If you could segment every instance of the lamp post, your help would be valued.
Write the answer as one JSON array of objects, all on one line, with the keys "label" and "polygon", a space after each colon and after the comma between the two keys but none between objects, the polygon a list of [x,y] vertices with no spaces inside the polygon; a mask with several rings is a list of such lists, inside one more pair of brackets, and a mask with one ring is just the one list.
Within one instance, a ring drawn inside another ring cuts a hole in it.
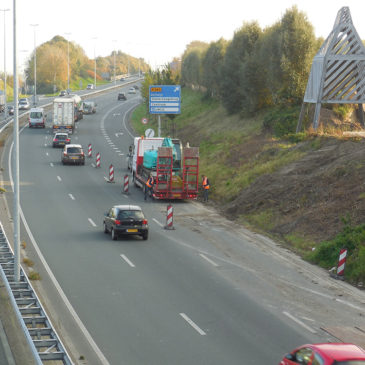
[{"label": "lamp post", "polygon": [[97,37],[95,37],[91,39],[95,40],[94,41],[94,89],[96,89],[96,60],[95,49],[95,45]]},{"label": "lamp post", "polygon": [[5,107],[4,114],[4,118],[6,121],[7,115],[7,85],[6,62],[6,36],[5,17],[5,12],[11,10],[9,9],[0,9],[0,11],[3,11],[4,17],[4,93],[5,103],[4,107]]},{"label": "lamp post", "polygon": [[37,95],[36,86],[36,33],[35,31],[36,27],[40,24],[30,24],[30,26],[32,26],[34,30],[34,98],[33,103],[35,107],[37,103],[36,97]]},{"label": "lamp post", "polygon": [[68,54],[67,69],[67,91],[69,94],[70,84],[70,79],[69,62],[69,35],[70,37],[71,33],[66,33],[64,34],[68,36],[67,42],[68,40],[67,56]]}]

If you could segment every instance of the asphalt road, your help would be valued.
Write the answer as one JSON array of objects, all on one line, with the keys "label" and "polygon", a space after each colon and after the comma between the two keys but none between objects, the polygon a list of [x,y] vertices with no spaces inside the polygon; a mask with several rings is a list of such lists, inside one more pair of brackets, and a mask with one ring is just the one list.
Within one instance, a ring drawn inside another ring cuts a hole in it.
[{"label": "asphalt road", "polygon": [[[305,342],[333,340],[321,327],[331,325],[353,325],[359,321],[358,313],[364,303],[362,294],[336,303],[334,291],[351,292],[350,288],[327,282],[319,271],[299,262],[294,256],[260,236],[252,234],[226,221],[209,208],[198,203],[174,202],[174,230],[163,230],[166,219],[166,202],[144,202],[141,190],[131,185],[129,195],[122,194],[123,177],[127,172],[125,158],[133,137],[126,128],[129,113],[139,101],[139,95],[128,95],[128,101],[117,101],[117,91],[93,98],[98,104],[97,114],[85,116],[78,124],[71,143],[81,143],[86,151],[91,142],[94,156],[87,159],[85,166],[62,166],[60,149],[52,149],[50,129],[24,129],[20,136],[20,155],[21,207],[33,238],[32,246],[37,245],[68,301],[69,320],[62,316],[58,287],[50,288],[45,282],[39,285],[49,312],[76,361],[81,354],[91,364],[162,364],[277,364],[284,353]],[[114,241],[102,231],[103,215],[113,204],[141,204],[149,220],[150,232],[148,242],[137,238],[127,238]],[[115,183],[106,182],[110,164],[114,165]],[[83,323],[82,335],[87,339],[83,342],[72,323],[78,328],[78,319]],[[95,168],[95,152],[101,153],[101,168]],[[49,272],[40,268],[40,260],[36,266],[43,278]],[[324,308],[328,310],[315,313],[312,308]],[[24,228],[22,235],[32,242]],[[88,343],[95,353],[88,352]],[[32,255],[30,244],[28,254]]]}]

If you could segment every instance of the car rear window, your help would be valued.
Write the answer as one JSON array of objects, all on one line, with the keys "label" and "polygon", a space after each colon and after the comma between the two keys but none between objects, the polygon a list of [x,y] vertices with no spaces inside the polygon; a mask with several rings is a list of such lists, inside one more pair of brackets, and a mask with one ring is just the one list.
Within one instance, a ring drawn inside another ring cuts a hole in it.
[{"label": "car rear window", "polygon": [[144,215],[143,215],[142,211],[131,210],[128,210],[124,211],[119,211],[118,215],[118,219],[121,220],[130,218],[137,219],[144,219]]},{"label": "car rear window", "polygon": [[67,153],[81,153],[81,149],[78,147],[71,147],[67,148]]},{"label": "car rear window", "polygon": [[30,118],[42,118],[42,113],[40,112],[31,112],[30,114]]},{"label": "car rear window", "polygon": [[55,138],[60,140],[64,140],[67,139],[67,135],[56,135]]}]

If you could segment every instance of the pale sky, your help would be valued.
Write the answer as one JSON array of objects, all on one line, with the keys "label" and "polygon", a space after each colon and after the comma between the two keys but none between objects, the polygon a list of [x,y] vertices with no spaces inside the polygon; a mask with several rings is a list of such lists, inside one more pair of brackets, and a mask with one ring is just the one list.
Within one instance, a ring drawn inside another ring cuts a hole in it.
[{"label": "pale sky", "polygon": [[[61,35],[80,45],[85,51],[89,58],[94,59],[94,48],[96,56],[109,56],[114,49],[120,50],[133,56],[144,58],[153,68],[167,63],[184,52],[186,45],[195,40],[207,42],[215,41],[222,37],[228,40],[232,39],[235,30],[239,29],[245,21],[257,20],[263,29],[279,20],[288,8],[296,4],[299,10],[305,12],[310,22],[314,27],[316,36],[326,38],[332,29],[338,11],[344,6],[349,6],[354,25],[361,39],[365,40],[365,0],[349,0],[345,2],[336,0],[280,0],[272,1],[254,0],[250,1],[234,0],[219,1],[215,0],[187,0],[183,1],[161,0],[132,0],[128,1],[118,0],[90,1],[80,0],[17,0],[17,33],[18,67],[22,70],[25,61],[34,49],[34,28],[37,45],[48,41],[56,35]],[[6,65],[7,73],[13,73],[13,0],[0,0],[0,9],[11,9],[5,13],[6,23]],[[0,70],[4,70],[4,13],[0,11]],[[35,28],[30,25],[39,24]]]}]

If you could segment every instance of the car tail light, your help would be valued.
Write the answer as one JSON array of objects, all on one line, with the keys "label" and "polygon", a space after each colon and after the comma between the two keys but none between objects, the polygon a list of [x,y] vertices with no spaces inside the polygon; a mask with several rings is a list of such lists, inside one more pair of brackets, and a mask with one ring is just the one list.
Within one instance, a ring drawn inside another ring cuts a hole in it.
[{"label": "car tail light", "polygon": [[65,153],[64,151],[63,154],[66,158],[67,154],[66,151]]},{"label": "car tail light", "polygon": [[148,220],[146,219],[144,219],[142,223],[143,225],[147,225],[148,224]]},{"label": "car tail light", "polygon": [[67,137],[66,142],[70,142],[70,139],[68,138]]},{"label": "car tail light", "polygon": [[121,223],[121,221],[119,220],[115,220],[115,224],[118,225],[122,224]]},{"label": "car tail light", "polygon": [[82,150],[81,155],[84,156],[84,152]]},{"label": "car tail light", "polygon": [[54,142],[57,142],[59,140],[56,138],[55,137]]}]

